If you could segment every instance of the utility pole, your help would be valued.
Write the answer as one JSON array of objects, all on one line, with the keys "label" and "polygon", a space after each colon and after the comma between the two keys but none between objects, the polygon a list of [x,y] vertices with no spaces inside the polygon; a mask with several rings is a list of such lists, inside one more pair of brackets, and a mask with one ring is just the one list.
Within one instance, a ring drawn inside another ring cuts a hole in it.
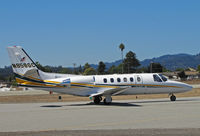
[{"label": "utility pole", "polygon": [[76,72],[76,63],[73,63],[74,67],[74,75]]},{"label": "utility pole", "polygon": [[130,73],[130,66],[129,68],[130,62],[128,62],[128,73]]},{"label": "utility pole", "polygon": [[150,73],[152,73],[153,69],[153,62],[151,60],[150,65]]}]

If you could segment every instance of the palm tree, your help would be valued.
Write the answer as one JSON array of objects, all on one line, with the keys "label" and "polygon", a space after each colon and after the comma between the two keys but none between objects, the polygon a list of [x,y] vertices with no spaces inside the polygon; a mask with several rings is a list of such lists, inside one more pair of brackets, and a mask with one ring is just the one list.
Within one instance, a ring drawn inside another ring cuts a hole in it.
[{"label": "palm tree", "polygon": [[124,44],[122,42],[119,46],[119,47],[121,51],[122,59],[122,74],[124,70],[123,69],[123,51],[125,48]]}]

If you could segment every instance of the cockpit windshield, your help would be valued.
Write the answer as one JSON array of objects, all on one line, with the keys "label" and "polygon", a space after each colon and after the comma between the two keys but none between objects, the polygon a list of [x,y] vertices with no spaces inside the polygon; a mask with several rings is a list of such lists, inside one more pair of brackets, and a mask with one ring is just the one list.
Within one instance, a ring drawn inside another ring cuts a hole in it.
[{"label": "cockpit windshield", "polygon": [[159,75],[162,79],[165,83],[168,79],[164,76],[165,75],[160,74]]},{"label": "cockpit windshield", "polygon": [[155,82],[162,82],[162,81],[158,75],[156,74],[154,74],[153,77]]}]

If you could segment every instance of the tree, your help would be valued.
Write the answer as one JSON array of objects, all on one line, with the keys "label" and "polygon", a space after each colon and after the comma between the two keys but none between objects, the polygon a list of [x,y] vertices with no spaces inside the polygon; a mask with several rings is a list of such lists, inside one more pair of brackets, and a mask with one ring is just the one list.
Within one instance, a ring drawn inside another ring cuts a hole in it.
[{"label": "tree", "polygon": [[89,65],[89,63],[86,63],[84,66],[83,72],[84,71],[92,66]]},{"label": "tree", "polygon": [[136,68],[139,66],[140,66],[139,60],[136,58],[136,54],[134,52],[130,51],[126,54],[126,58],[124,60],[124,69],[126,73],[132,73],[136,72]]},{"label": "tree", "polygon": [[52,72],[51,67],[49,66],[44,66],[44,71],[47,72]]},{"label": "tree", "polygon": [[66,74],[68,74],[72,73],[72,70],[71,70],[67,68],[63,68],[59,70],[59,73]]},{"label": "tree", "polygon": [[149,71],[148,67],[140,67],[142,68],[138,68],[136,71],[136,73],[148,73]]},{"label": "tree", "polygon": [[120,50],[121,50],[122,60],[122,74],[124,72],[124,68],[123,63],[124,59],[123,58],[123,51],[125,48],[125,46],[122,42],[119,46]]},{"label": "tree", "polygon": [[159,63],[151,63],[149,67],[148,66],[149,72],[155,73],[158,73],[163,72],[164,67]]},{"label": "tree", "polygon": [[38,61],[35,63],[38,68],[39,69],[43,71],[45,71],[45,69]]},{"label": "tree", "polygon": [[96,74],[96,70],[93,68],[87,63],[84,65],[84,70],[83,74],[86,75],[95,75]]},{"label": "tree", "polygon": [[112,65],[108,70],[108,74],[113,74],[118,73],[117,67],[114,65]]},{"label": "tree", "polygon": [[4,78],[1,74],[0,76],[0,81],[5,81],[5,76]]},{"label": "tree", "polygon": [[110,74],[115,74],[123,72],[122,71],[122,63],[117,66],[113,65],[108,69],[107,73]]},{"label": "tree", "polygon": [[96,73],[95,69],[91,67],[90,67],[86,69],[83,74],[86,75],[95,75]]},{"label": "tree", "polygon": [[41,70],[45,72],[52,72],[51,67],[49,66],[42,66],[38,61],[35,63],[37,67]]},{"label": "tree", "polygon": [[100,61],[98,67],[97,72],[98,70],[98,74],[105,74],[105,70],[106,66],[102,61]]},{"label": "tree", "polygon": [[83,71],[81,64],[78,69],[79,74],[81,74]]},{"label": "tree", "polygon": [[200,74],[200,65],[198,65],[197,69],[199,72]]}]

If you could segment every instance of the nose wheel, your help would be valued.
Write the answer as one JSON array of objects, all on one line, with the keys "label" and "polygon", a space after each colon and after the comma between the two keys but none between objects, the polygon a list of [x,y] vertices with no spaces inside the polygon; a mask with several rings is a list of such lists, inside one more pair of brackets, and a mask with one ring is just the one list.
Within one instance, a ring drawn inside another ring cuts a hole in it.
[{"label": "nose wheel", "polygon": [[176,101],[176,96],[172,94],[170,98],[171,101]]}]

